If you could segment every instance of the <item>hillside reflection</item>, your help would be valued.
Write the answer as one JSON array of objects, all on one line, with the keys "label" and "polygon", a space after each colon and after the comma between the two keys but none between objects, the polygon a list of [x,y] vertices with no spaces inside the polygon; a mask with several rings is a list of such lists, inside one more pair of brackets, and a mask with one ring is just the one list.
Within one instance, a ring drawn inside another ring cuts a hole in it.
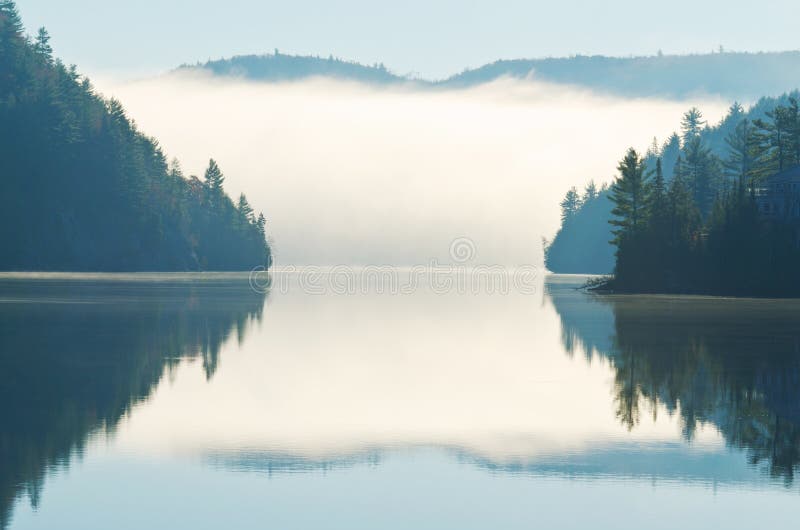
[{"label": "hillside reflection", "polygon": [[201,359],[207,379],[212,377],[218,365],[221,345],[234,334],[241,342],[251,322],[261,320],[265,295],[252,292],[246,279],[204,279],[196,281],[145,281],[0,280],[0,448],[0,529],[8,526],[14,503],[20,495],[27,494],[35,507],[38,503],[45,477],[54,470],[69,466],[72,458],[82,456],[89,436],[96,431],[112,431],[135,404],[147,399],[163,376],[185,359]]},{"label": "hillside reflection", "polygon": [[743,300],[691,297],[599,296],[583,293],[556,284],[550,286],[548,294],[561,319],[563,344],[570,355],[581,351],[589,360],[606,359],[614,370],[613,390],[617,419],[629,430],[636,429],[644,414],[655,414],[660,406],[680,418],[684,439],[691,441],[699,425],[710,424],[720,431],[729,447],[745,450],[751,465],[765,470],[773,477],[791,483],[800,463],[800,301],[784,300]]}]

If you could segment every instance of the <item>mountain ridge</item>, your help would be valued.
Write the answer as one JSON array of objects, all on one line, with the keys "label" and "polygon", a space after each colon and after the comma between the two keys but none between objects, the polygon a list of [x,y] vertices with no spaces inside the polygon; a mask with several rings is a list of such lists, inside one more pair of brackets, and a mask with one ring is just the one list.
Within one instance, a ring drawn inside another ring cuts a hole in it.
[{"label": "mountain ridge", "polygon": [[235,77],[265,82],[295,81],[315,77],[325,77],[382,85],[407,84],[430,88],[468,88],[503,78],[540,80],[546,82],[590,88],[596,91],[630,97],[658,96],[679,99],[701,94],[716,95],[733,99],[755,99],[767,94],[780,94],[800,87],[800,50],[774,52],[724,52],[701,54],[616,57],[597,55],[524,59],[502,59],[437,80],[426,79],[395,73],[381,63],[368,65],[333,57],[282,54],[276,50],[274,54],[240,55],[193,64],[183,64],[173,71],[206,70],[219,77]]}]

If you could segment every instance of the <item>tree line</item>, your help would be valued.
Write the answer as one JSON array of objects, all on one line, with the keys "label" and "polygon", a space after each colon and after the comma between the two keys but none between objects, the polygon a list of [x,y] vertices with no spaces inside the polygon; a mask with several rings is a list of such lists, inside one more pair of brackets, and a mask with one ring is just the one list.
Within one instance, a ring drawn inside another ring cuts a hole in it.
[{"label": "tree line", "polygon": [[545,264],[548,270],[560,273],[575,273],[606,274],[612,272],[614,264],[614,253],[608,242],[609,234],[607,221],[610,217],[612,205],[609,199],[608,184],[597,185],[594,180],[590,180],[581,192],[575,187],[570,188],[561,203],[561,227],[552,241],[544,240],[544,248]]},{"label": "tree line", "polygon": [[670,145],[661,150],[653,148],[647,156],[655,159],[655,169],[649,171],[646,160],[631,147],[618,165],[619,176],[611,187],[613,243],[617,250],[613,288],[630,291],[693,292],[780,296],[800,293],[800,283],[796,274],[800,260],[797,226],[784,222],[768,220],[758,212],[756,197],[768,176],[800,164],[800,112],[796,96],[789,96],[786,104],[777,105],[762,118],[747,119],[738,103],[732,106],[728,115],[739,117],[735,127],[726,137],[727,151],[725,158],[718,157],[705,143],[701,131],[705,124],[701,112],[693,108],[683,116],[680,146],[669,183],[665,178],[661,155]]},{"label": "tree line", "polygon": [[271,252],[265,236],[265,218],[256,214],[243,194],[235,203],[223,190],[224,175],[215,161],[211,160],[203,178],[185,177],[177,161],[168,162],[156,139],[141,134],[118,100],[104,98],[96,93],[89,80],[54,57],[47,31],[43,28],[32,38],[26,35],[13,0],[0,0],[0,157],[3,163],[0,178],[0,270],[244,270],[271,263]]},{"label": "tree line", "polygon": [[[710,126],[698,109],[691,109],[683,117],[680,131],[671,135],[662,144],[655,140],[643,154],[636,153],[644,166],[648,184],[655,183],[659,158],[664,185],[669,188],[677,174],[691,195],[691,203],[699,217],[691,232],[700,245],[694,244],[694,257],[701,260],[682,272],[671,266],[662,273],[653,274],[641,265],[628,267],[629,273],[639,271],[650,276],[635,285],[628,274],[625,282],[626,288],[635,290],[714,291],[735,294],[734,283],[744,287],[737,292],[756,294],[764,290],[762,281],[748,272],[763,265],[758,262],[743,262],[744,252],[756,252],[772,261],[772,270],[782,269],[782,283],[775,281],[767,288],[771,293],[790,294],[790,283],[784,282],[792,261],[786,257],[792,230],[757,219],[757,212],[751,211],[750,223],[760,224],[761,233],[769,232],[762,245],[729,249],[723,254],[720,249],[698,256],[707,243],[714,241],[723,246],[721,232],[738,237],[728,231],[712,230],[711,222],[715,209],[720,214],[726,199],[730,201],[737,182],[744,183],[745,190],[757,190],[769,176],[797,165],[798,123],[797,103],[799,92],[793,92],[777,97],[763,97],[747,110],[735,102],[720,123]],[[562,203],[562,224],[554,239],[546,244],[546,266],[554,272],[609,274],[614,271],[619,248],[606,242],[618,239],[612,232],[620,229],[608,223],[618,217],[611,214],[616,205],[610,200],[611,190],[602,190],[593,200],[570,189]],[[723,261],[724,270],[708,270],[713,261]],[[767,241],[776,237],[784,242],[776,245],[765,245]],[[741,204],[740,213],[747,211]]]}]

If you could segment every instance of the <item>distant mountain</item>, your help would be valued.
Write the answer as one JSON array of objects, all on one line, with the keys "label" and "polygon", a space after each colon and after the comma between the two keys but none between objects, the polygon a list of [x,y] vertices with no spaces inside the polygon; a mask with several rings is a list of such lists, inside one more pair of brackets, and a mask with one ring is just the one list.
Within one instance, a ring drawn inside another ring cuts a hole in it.
[{"label": "distant mountain", "polygon": [[261,81],[288,81],[316,77],[327,77],[376,84],[410,83],[431,87],[469,87],[493,81],[503,77],[538,80],[587,88],[601,92],[629,97],[644,97],[655,96],[678,99],[700,94],[714,94],[730,99],[754,100],[765,94],[777,95],[800,87],[800,51],[756,53],[721,53],[620,58],[600,56],[576,56],[565,58],[502,60],[437,81],[421,80],[393,73],[381,64],[370,66],[340,59],[280,54],[247,55],[182,66],[178,70],[204,69],[220,76],[232,76]]},{"label": "distant mountain", "polygon": [[299,80],[314,77],[325,77],[374,84],[382,84],[408,82],[408,78],[391,73],[383,64],[369,66],[332,57],[326,58],[311,56],[301,56],[281,54],[276,51],[275,54],[235,56],[231,58],[210,61],[193,65],[181,65],[177,71],[195,70],[199,69],[206,70],[218,76],[238,77],[253,80],[273,82]]},{"label": "distant mountain", "polygon": [[454,76],[444,82],[451,86],[469,86],[487,82],[503,77],[528,78],[563,84],[569,84],[618,95],[634,97],[658,96],[679,99],[698,94],[712,94],[734,99],[756,99],[766,94],[777,95],[800,87],[800,51],[762,53],[721,53],[690,55],[662,55],[647,57],[618,58],[599,56],[577,56],[566,58],[498,61]]}]

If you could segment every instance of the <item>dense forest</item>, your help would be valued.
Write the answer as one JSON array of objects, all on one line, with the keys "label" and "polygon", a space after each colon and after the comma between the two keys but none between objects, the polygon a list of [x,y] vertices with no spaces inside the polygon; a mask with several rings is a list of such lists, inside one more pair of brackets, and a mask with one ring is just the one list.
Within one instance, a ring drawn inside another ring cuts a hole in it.
[{"label": "dense forest", "polygon": [[596,91],[628,97],[659,97],[680,99],[701,94],[715,94],[730,99],[754,100],[764,94],[776,94],[800,85],[800,52],[742,53],[720,50],[714,53],[687,55],[666,55],[659,53],[655,56],[637,57],[576,56],[565,58],[502,60],[451,77],[445,82],[451,86],[469,86],[507,77],[524,79],[532,78],[548,82],[586,87]]},{"label": "dense forest", "polygon": [[719,95],[728,99],[754,100],[763,94],[776,94],[800,84],[800,52],[735,53],[725,52],[690,55],[662,55],[622,58],[598,56],[577,56],[561,58],[502,60],[460,73],[441,80],[425,80],[415,76],[393,73],[382,64],[366,65],[333,57],[301,56],[281,53],[276,50],[273,54],[246,55],[181,66],[178,71],[205,70],[217,76],[228,76],[268,82],[291,81],[314,77],[325,77],[374,84],[391,84],[410,83],[423,88],[466,88],[494,81],[501,78],[531,79],[586,88],[598,92],[627,97],[654,97],[680,99],[701,94]]},{"label": "dense forest", "polygon": [[396,83],[408,81],[407,78],[392,73],[382,64],[366,65],[333,57],[324,58],[316,56],[302,56],[283,54],[276,49],[273,54],[235,56],[228,59],[211,60],[193,65],[181,65],[177,71],[204,70],[218,76],[239,77],[251,80],[266,81],[289,81],[315,77],[325,77],[374,84]]},{"label": "dense forest", "polygon": [[[619,168],[621,177],[615,186],[590,197],[570,189],[562,202],[562,226],[554,240],[546,247],[547,267],[556,272],[617,273],[619,289],[669,292],[680,291],[737,294],[789,295],[800,289],[789,273],[796,257],[796,223],[766,219],[758,211],[758,195],[768,191],[770,177],[800,164],[795,144],[800,142],[800,126],[796,115],[798,92],[775,98],[762,98],[747,111],[735,102],[719,124],[708,126],[698,108],[685,113],[680,134],[676,133],[660,144],[655,140],[643,155],[629,151]],[[586,252],[603,241],[615,243],[603,246],[603,252]],[[635,225],[636,238],[629,232],[630,224]],[[648,232],[659,225],[659,235]],[[665,223],[672,223],[669,235]]]},{"label": "dense forest", "polygon": [[184,176],[177,161],[168,163],[156,140],[139,132],[119,101],[104,99],[73,66],[67,66],[54,57],[45,28],[40,29],[34,39],[26,36],[13,0],[0,0],[0,249],[0,270],[136,271],[141,270],[244,270],[271,263],[271,254],[264,235],[264,215],[255,215],[244,194],[234,203],[223,190],[224,174],[212,159],[202,179]]},{"label": "dense forest", "polygon": [[[773,177],[777,174],[787,176],[800,164],[800,105],[795,93],[778,103],[761,118],[746,114],[736,103],[718,129],[727,128],[725,156],[716,155],[702,133],[705,124],[700,110],[692,109],[684,115],[680,139],[674,136],[661,148],[654,146],[646,157],[630,148],[618,166],[619,176],[611,187],[609,197],[614,206],[610,223],[614,227],[612,243],[617,249],[614,277],[607,286],[620,291],[673,292],[779,296],[800,294],[800,280],[796,273],[800,264],[800,217],[797,213],[798,188],[787,181],[776,188]],[[665,173],[663,161],[676,154],[670,177]],[[655,160],[655,169],[648,169],[648,157]],[[774,202],[783,213],[775,216]]]},{"label": "dense forest", "polygon": [[589,182],[581,194],[574,186],[569,190],[561,203],[562,214],[561,219],[561,227],[552,241],[544,241],[545,264],[548,270],[568,274],[610,274],[614,269],[614,252],[609,242],[609,231],[607,222],[610,217],[612,206],[609,196],[608,186],[604,183],[599,189],[593,181]]}]

